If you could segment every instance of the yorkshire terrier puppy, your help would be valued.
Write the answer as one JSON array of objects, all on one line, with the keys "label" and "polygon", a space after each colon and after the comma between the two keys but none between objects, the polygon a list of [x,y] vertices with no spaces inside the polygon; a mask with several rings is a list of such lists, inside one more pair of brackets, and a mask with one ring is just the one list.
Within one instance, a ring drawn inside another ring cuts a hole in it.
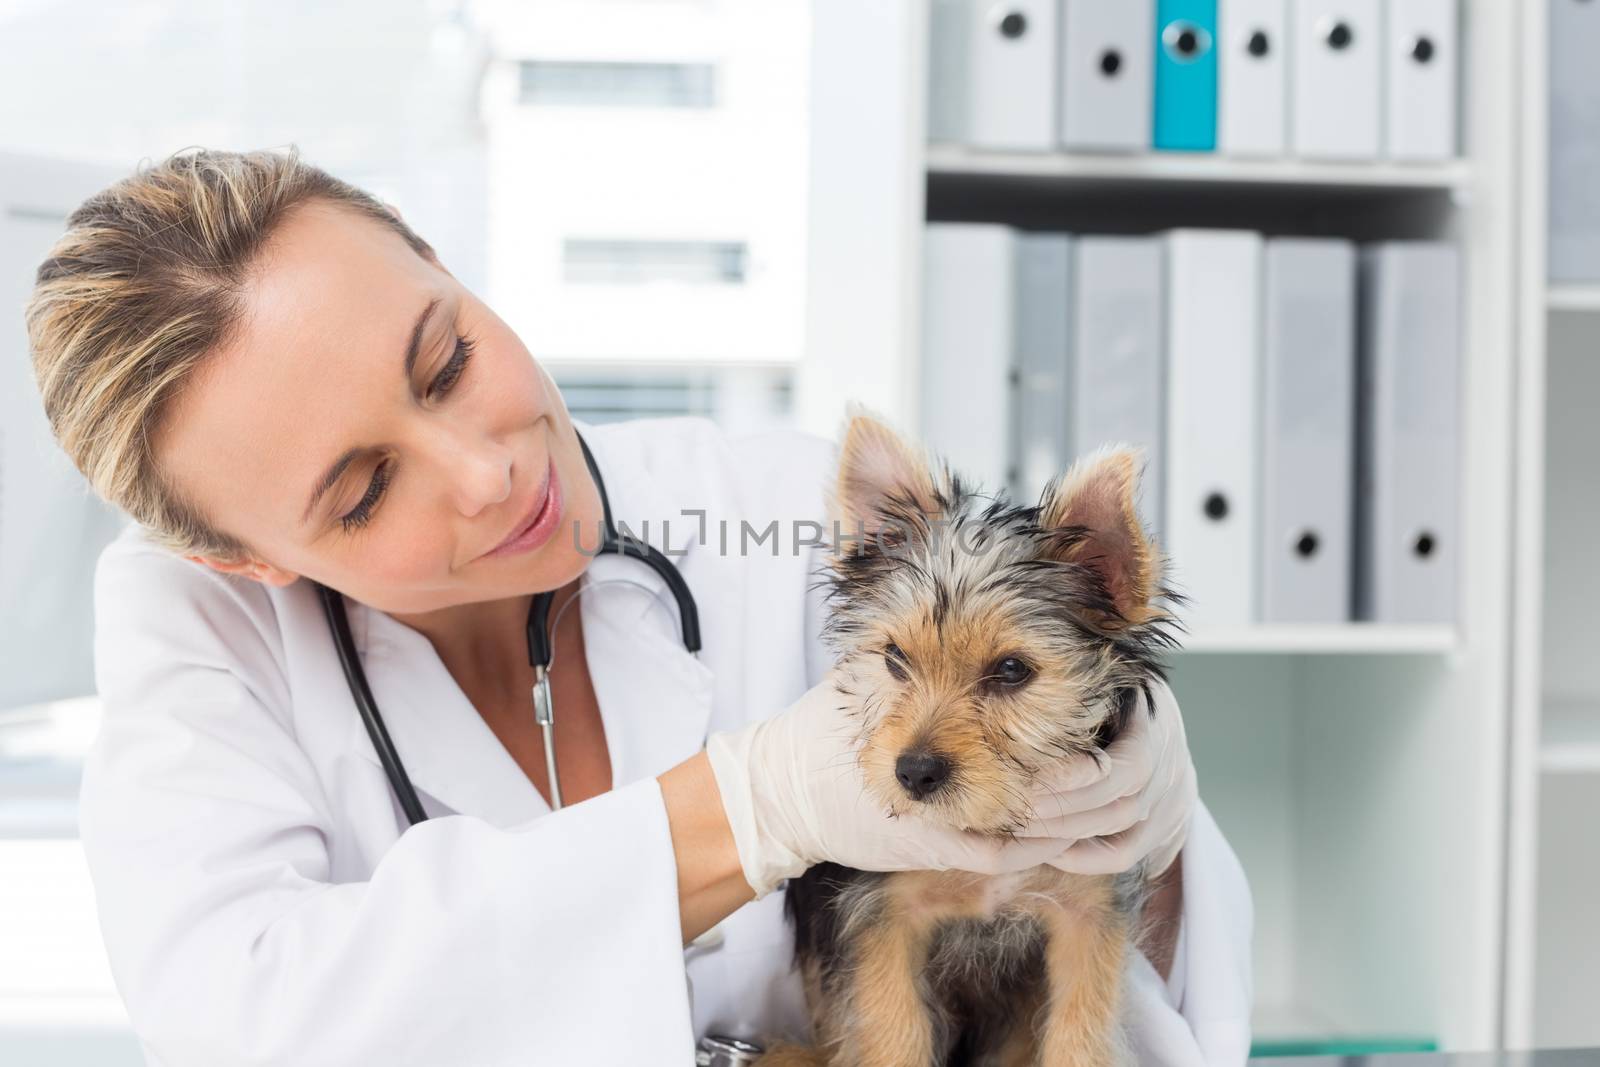
[{"label": "yorkshire terrier puppy", "polygon": [[[827,636],[847,679],[843,693],[859,723],[858,757],[868,791],[890,811],[993,835],[1014,835],[1032,816],[1026,797],[1038,775],[1076,755],[1100,756],[1130,715],[1154,709],[1148,686],[1165,676],[1159,655],[1175,646],[1170,611],[1184,599],[1162,585],[1164,567],[1135,510],[1140,453],[1128,448],[1102,448],[1053,482],[1032,507],[978,495],[941,461],[939,472],[883,423],[858,413],[848,425],[829,506],[843,536],[829,559]],[[1118,1014],[1123,969],[1147,889],[1143,865],[1119,876],[1082,876],[1046,866],[999,878],[956,871],[874,873],[823,863],[787,885],[786,906],[814,1029],[814,1046],[774,1048],[760,1067],[1103,1067],[1128,1061]]]}]

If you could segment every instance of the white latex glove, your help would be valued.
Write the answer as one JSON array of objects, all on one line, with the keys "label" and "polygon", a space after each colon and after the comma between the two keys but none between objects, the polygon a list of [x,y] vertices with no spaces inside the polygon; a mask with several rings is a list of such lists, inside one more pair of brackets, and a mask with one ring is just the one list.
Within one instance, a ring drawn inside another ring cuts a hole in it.
[{"label": "white latex glove", "polygon": [[[835,689],[842,672],[835,667],[822,681],[779,714],[735,731],[711,734],[706,745],[746,878],[760,899],[780,883],[825,860],[870,871],[960,869],[989,875],[1028,869],[1050,860],[1073,842],[1054,839],[1044,828],[1029,823],[1014,840],[954,829],[912,816],[896,818],[867,793],[857,759],[859,724],[849,715],[850,700]],[[1046,803],[1050,795],[1043,789],[1032,798],[1036,806]]]},{"label": "white latex glove", "polygon": [[1081,874],[1113,874],[1128,870],[1148,858],[1147,876],[1154,877],[1165,871],[1183,848],[1197,800],[1197,781],[1178,704],[1169,687],[1159,680],[1151,686],[1156,711],[1152,718],[1142,694],[1123,733],[1111,743],[1099,761],[1089,756],[1079,756],[1040,776],[1050,795],[1034,805],[1036,831],[1050,840],[1069,838],[1078,842],[1046,862],[1063,870]]}]

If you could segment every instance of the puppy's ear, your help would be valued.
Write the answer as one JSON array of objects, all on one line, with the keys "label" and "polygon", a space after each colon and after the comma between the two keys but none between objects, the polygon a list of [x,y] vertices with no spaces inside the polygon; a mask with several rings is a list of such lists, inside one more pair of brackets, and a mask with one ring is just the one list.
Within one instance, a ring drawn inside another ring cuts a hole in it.
[{"label": "puppy's ear", "polygon": [[926,453],[905,441],[883,421],[867,412],[860,404],[851,403],[847,413],[847,423],[839,449],[836,479],[828,498],[829,515],[848,535],[860,530],[869,535],[886,527],[908,522],[914,509],[930,516],[941,510]]},{"label": "puppy's ear", "polygon": [[1044,490],[1041,499],[1041,526],[1060,533],[1056,558],[1092,567],[1102,581],[1116,615],[1103,614],[1097,621],[1103,628],[1113,630],[1150,621],[1162,612],[1151,603],[1159,577],[1156,549],[1145,532],[1137,511],[1136,493],[1144,457],[1141,449],[1109,444],[1082,458]]}]

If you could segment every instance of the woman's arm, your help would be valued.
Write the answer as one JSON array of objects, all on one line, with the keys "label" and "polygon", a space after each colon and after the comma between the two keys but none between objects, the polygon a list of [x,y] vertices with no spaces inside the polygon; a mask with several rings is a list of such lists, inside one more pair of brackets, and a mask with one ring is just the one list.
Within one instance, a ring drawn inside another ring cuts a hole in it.
[{"label": "woman's arm", "polygon": [[677,866],[678,900],[684,945],[755,897],[743,873],[731,828],[706,753],[702,751],[658,777],[669,823]]},{"label": "woman's arm", "polygon": [[[181,562],[106,561],[97,574],[96,668],[105,717],[83,772],[79,824],[111,967],[135,1031],[166,1067],[266,1064],[298,1065],[573,1062],[592,1052],[598,1026],[615,1063],[687,1062],[694,1054],[672,832],[658,780],[648,777],[518,826],[504,828],[469,814],[433,818],[382,841],[395,816],[387,790],[321,774],[299,742],[266,637],[273,622],[252,619],[252,595]],[[355,839],[361,825],[380,829],[370,841]]]}]

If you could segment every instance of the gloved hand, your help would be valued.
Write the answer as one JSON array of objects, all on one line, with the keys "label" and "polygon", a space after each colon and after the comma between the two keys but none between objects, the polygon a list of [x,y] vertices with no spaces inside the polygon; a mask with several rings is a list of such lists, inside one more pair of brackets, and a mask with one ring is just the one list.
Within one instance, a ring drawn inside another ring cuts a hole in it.
[{"label": "gloved hand", "polygon": [[[850,698],[836,691],[840,668],[834,668],[822,681],[777,715],[735,731],[711,734],[706,745],[746,878],[759,900],[785,878],[797,877],[816,862],[830,861],[870,871],[959,869],[990,875],[1022,870],[1047,862],[1073,842],[1052,838],[1045,829],[1030,824],[1011,840],[951,828],[915,817],[894,818],[866,792],[856,757],[859,726],[848,714]],[[1042,805],[1051,795],[1043,790],[1032,799]]]},{"label": "gloved hand", "polygon": [[1142,695],[1123,733],[1107,747],[1099,762],[1088,756],[1075,757],[1040,777],[1048,796],[1034,806],[1037,830],[1048,840],[1077,839],[1077,843],[1046,861],[1057,868],[1080,874],[1111,874],[1129,870],[1142,859],[1149,859],[1148,877],[1156,877],[1169,867],[1185,843],[1197,796],[1197,781],[1178,704],[1169,687],[1160,680],[1151,686],[1156,711],[1152,718]]}]

